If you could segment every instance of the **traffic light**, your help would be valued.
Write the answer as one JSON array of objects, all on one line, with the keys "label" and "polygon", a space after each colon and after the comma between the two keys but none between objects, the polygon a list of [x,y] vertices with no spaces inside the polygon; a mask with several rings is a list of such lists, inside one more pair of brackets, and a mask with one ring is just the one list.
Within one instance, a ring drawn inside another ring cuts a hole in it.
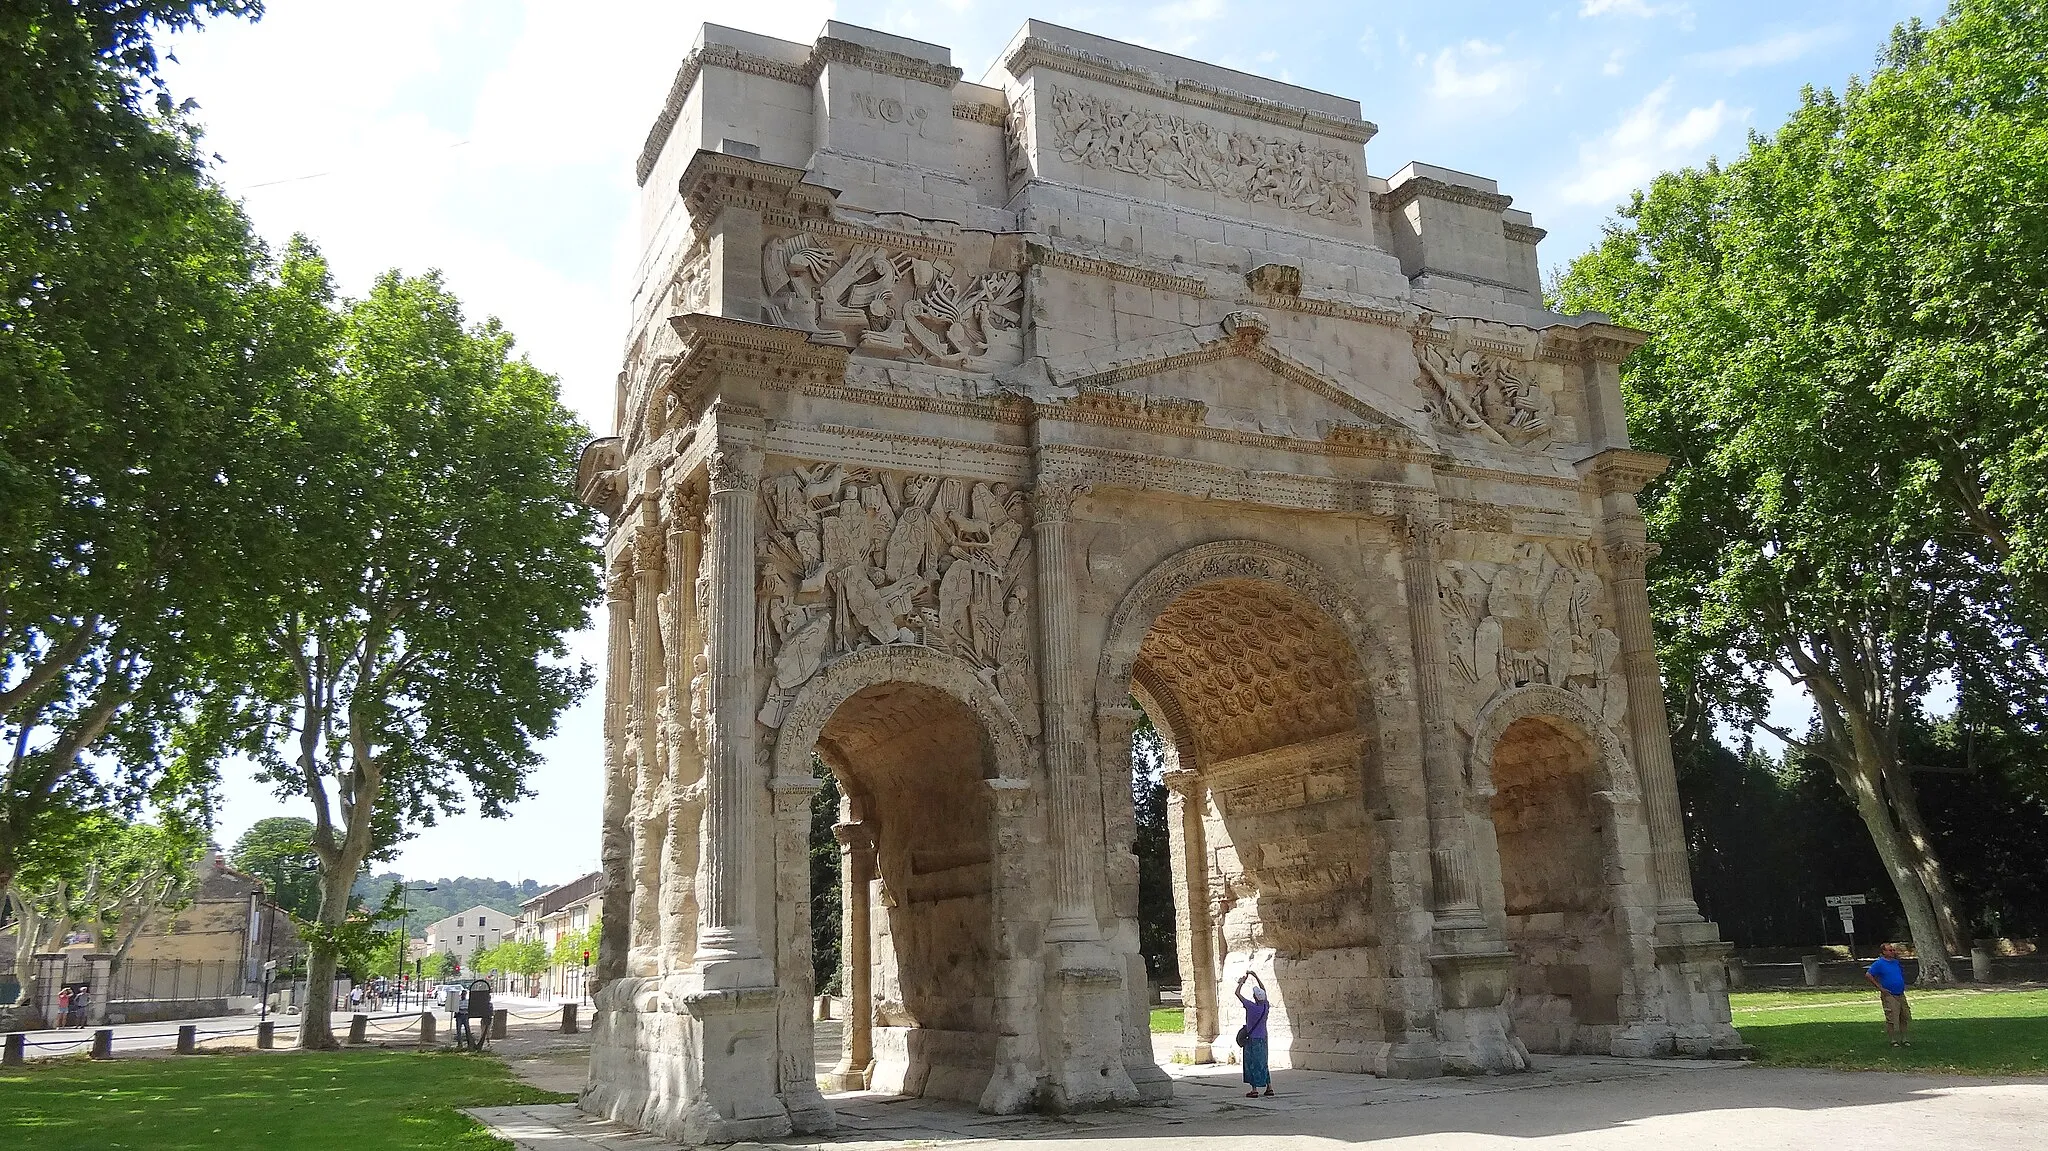
[{"label": "traffic light", "polygon": [[590,966],[590,952],[587,948],[584,949],[582,958],[583,966]]}]

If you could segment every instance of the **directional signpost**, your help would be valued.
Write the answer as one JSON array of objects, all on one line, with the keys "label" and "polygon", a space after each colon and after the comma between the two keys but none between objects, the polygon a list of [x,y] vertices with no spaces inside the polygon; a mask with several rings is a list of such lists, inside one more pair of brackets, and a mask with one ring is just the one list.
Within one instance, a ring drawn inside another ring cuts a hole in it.
[{"label": "directional signpost", "polygon": [[1849,954],[1851,959],[1856,959],[1854,908],[1868,903],[1866,896],[1860,894],[1827,896],[1825,900],[1827,906],[1835,908],[1838,912],[1843,930],[1849,941]]}]

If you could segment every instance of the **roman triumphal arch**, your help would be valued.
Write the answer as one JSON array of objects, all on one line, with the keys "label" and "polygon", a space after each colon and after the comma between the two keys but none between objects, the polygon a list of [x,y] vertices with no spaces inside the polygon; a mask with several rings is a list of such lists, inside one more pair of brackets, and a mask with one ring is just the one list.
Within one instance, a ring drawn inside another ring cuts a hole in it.
[{"label": "roman triumphal arch", "polygon": [[[1353,101],[1033,21],[974,84],[941,47],[837,23],[804,45],[708,26],[686,59],[640,157],[644,249],[613,433],[585,450],[581,495],[609,517],[603,919],[587,1110],[695,1142],[828,1128],[834,1091],[856,1088],[970,1100],[989,1112],[1143,1104],[1171,1096],[1148,1034],[1129,770],[1132,730],[1148,714],[1164,736],[1187,1061],[1225,1056],[1238,974],[1256,970],[1273,992],[1276,1064],[1392,1076],[1521,1069],[1532,1051],[1697,1054],[1734,1049],[1717,931],[1693,905],[1644,586],[1647,546],[1634,495],[1665,463],[1628,446],[1617,373],[1641,334],[1541,307],[1533,222],[1488,180],[1419,163],[1372,176],[1364,152],[1374,130]],[[840,1052],[813,1050],[810,825],[824,774],[842,794],[843,985],[853,1005]]]}]

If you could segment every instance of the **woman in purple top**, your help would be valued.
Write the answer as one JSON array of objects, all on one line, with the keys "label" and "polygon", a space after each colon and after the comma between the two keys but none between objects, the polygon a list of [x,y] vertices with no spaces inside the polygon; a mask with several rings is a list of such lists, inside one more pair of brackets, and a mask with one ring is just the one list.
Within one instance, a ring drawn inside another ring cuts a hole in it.
[{"label": "woman in purple top", "polygon": [[[1273,1095],[1268,1064],[1268,1046],[1267,1023],[1270,1007],[1266,990],[1257,974],[1248,971],[1240,977],[1234,992],[1245,1011],[1245,1025],[1238,1031],[1243,1053],[1244,1080],[1250,1088],[1247,1097],[1256,1097],[1262,1092],[1267,1096]],[[1247,980],[1255,984],[1251,998],[1247,999],[1243,991]]]}]

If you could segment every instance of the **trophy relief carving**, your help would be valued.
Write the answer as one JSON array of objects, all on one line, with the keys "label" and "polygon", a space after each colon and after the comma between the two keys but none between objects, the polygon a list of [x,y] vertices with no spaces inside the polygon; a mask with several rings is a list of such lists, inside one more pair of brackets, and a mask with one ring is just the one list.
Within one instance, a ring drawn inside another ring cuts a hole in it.
[{"label": "trophy relief carving", "polygon": [[1591,546],[1525,542],[1513,543],[1511,555],[1502,562],[1476,556],[1443,560],[1438,567],[1438,598],[1451,663],[1448,687],[1462,699],[1461,713],[1468,718],[1499,691],[1534,683],[1548,684],[1575,692],[1609,727],[1621,724],[1627,709],[1626,683],[1618,665],[1621,643],[1605,610],[1602,580],[1593,572]]},{"label": "trophy relief carving", "polygon": [[997,268],[972,276],[952,263],[868,242],[842,242],[806,231],[770,238],[763,247],[763,272],[768,322],[813,332],[817,341],[847,347],[866,355],[913,360],[954,368],[977,369],[1021,361],[1023,278],[1015,271]]},{"label": "trophy relief carving", "polygon": [[1031,650],[1030,553],[1024,493],[1001,484],[819,464],[771,476],[762,483],[764,529],[758,545],[757,638],[774,675],[758,720],[777,728],[797,690],[834,655],[873,645],[922,644],[966,660],[1022,714],[1035,714]]},{"label": "trophy relief carving", "polygon": [[1533,378],[1532,365],[1473,350],[1454,352],[1435,346],[1423,346],[1417,352],[1426,411],[1439,426],[1515,446],[1539,446],[1555,433],[1556,405]]}]

